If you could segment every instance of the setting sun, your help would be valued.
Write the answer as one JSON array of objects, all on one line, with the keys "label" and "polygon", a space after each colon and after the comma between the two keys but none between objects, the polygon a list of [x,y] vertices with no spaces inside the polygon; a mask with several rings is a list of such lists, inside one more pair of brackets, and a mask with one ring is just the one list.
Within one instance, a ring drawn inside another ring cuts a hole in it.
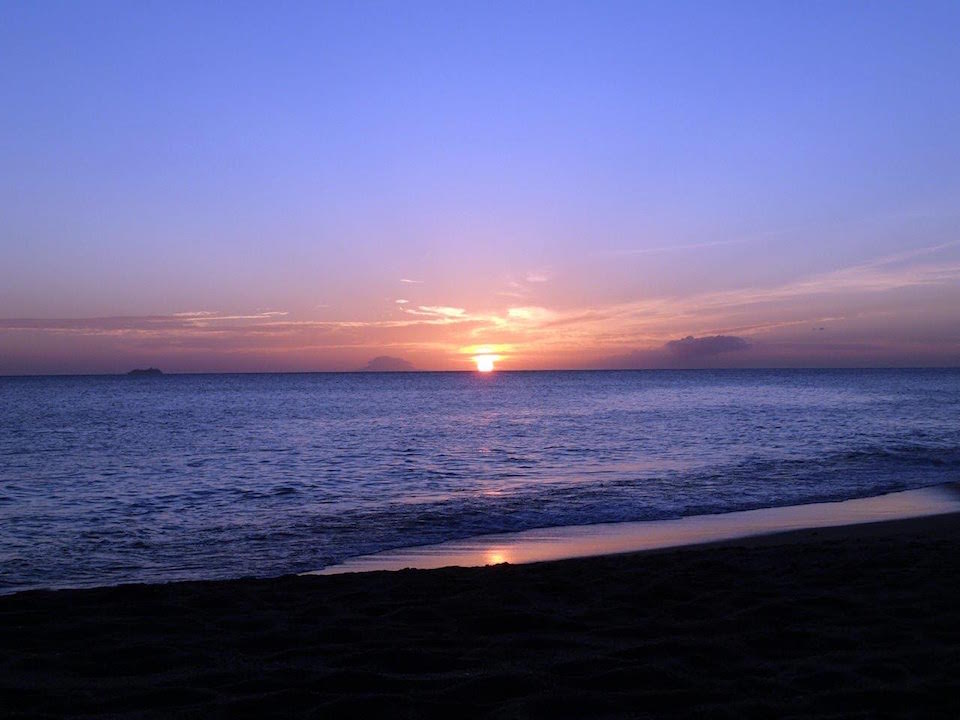
[{"label": "setting sun", "polygon": [[495,356],[489,355],[481,355],[474,358],[476,365],[478,371],[484,373],[492,372],[494,369]]}]

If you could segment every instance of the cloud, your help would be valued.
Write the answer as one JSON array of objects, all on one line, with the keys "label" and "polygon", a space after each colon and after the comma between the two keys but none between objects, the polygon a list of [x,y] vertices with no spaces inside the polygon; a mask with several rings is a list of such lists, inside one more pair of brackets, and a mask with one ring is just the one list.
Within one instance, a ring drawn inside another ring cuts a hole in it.
[{"label": "cloud", "polygon": [[423,281],[421,280],[405,278],[401,278],[399,282],[406,284],[423,284]]},{"label": "cloud", "polygon": [[750,345],[745,339],[736,336],[716,335],[715,336],[699,337],[688,336],[684,338],[667,342],[664,347],[668,352],[678,358],[687,359],[698,359],[714,357],[723,353],[739,351],[748,349]]},{"label": "cloud", "polygon": [[507,309],[507,319],[526,322],[542,323],[550,321],[554,317],[555,313],[543,307],[531,306],[524,306],[520,307],[512,307]]},{"label": "cloud", "polygon": [[409,362],[401,358],[383,355],[371,359],[361,370],[365,372],[406,372],[415,371],[415,367]]},{"label": "cloud", "polygon": [[722,354],[740,352],[750,348],[751,344],[741,337],[725,335],[699,337],[689,336],[683,338],[669,341],[660,347],[634,350],[626,354],[602,358],[595,366],[604,369],[641,369],[679,367],[709,365]]},{"label": "cloud", "polygon": [[731,240],[713,241],[667,246],[661,246],[613,251],[607,254],[624,256],[665,253],[678,251],[744,244],[749,241],[746,239],[733,239]]},{"label": "cloud", "polygon": [[396,299],[395,302],[396,304],[401,305],[407,304],[410,302],[406,299]]},{"label": "cloud", "polygon": [[217,323],[235,321],[261,321],[277,319],[285,317],[290,313],[283,311],[259,311],[252,314],[248,314],[226,315],[212,312],[192,313],[188,315],[177,315],[173,316],[188,322],[200,325],[205,325],[211,323]]},{"label": "cloud", "polygon": [[224,331],[290,324],[284,318],[289,314],[284,311],[270,311],[239,315],[227,315],[206,311],[197,311],[170,315],[138,316],[116,316],[81,318],[40,319],[36,318],[0,319],[0,331],[27,330],[56,333],[102,334],[139,333],[151,333],[171,331],[198,331],[205,330]]},{"label": "cloud", "polygon": [[533,271],[527,273],[525,277],[526,282],[531,283],[543,283],[548,282],[550,278],[548,273],[545,271]]},{"label": "cloud", "polygon": [[416,309],[410,308],[400,308],[405,312],[409,314],[418,315],[448,320],[466,320],[468,317],[465,309],[461,308],[446,306],[424,306],[420,305]]}]

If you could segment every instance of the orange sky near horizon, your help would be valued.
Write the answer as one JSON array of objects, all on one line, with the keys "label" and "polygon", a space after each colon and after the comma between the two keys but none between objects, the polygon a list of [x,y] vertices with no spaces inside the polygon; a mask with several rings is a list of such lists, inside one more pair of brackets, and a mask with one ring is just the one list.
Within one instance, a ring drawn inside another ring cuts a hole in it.
[{"label": "orange sky near horizon", "polygon": [[266,371],[347,371],[361,369],[374,357],[398,358],[421,370],[470,370],[478,355],[494,355],[497,369],[922,365],[956,365],[960,359],[960,336],[955,308],[960,306],[960,243],[948,243],[883,257],[780,284],[576,307],[552,308],[539,302],[551,284],[563,284],[563,273],[542,271],[530,280],[506,282],[509,292],[485,308],[462,307],[433,292],[427,282],[396,282],[393,296],[385,296],[381,317],[306,317],[284,309],[231,314],[212,310],[186,310],[168,315],[0,321],[0,372],[59,372],[60,357],[71,358],[70,372],[121,372],[135,366],[154,365],[173,372]]}]

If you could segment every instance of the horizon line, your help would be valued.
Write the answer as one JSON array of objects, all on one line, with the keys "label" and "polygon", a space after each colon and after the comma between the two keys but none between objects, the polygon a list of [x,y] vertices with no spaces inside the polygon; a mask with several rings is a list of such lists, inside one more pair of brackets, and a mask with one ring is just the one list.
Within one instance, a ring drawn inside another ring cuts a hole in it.
[{"label": "horizon line", "polygon": [[[960,364],[952,365],[918,365],[914,366],[884,365],[849,366],[787,366],[781,367],[767,366],[745,367],[661,367],[639,368],[566,368],[532,369],[497,369],[490,373],[480,373],[474,369],[446,370],[362,370],[279,370],[257,371],[165,371],[148,377],[179,376],[249,375],[314,375],[318,374],[395,375],[428,374],[454,374],[489,375],[519,373],[544,373],[607,372],[614,373],[637,372],[745,372],[768,371],[870,371],[893,370],[960,370]],[[129,377],[132,371],[115,372],[59,373],[32,373],[0,374],[0,379],[24,378],[71,377]]]}]

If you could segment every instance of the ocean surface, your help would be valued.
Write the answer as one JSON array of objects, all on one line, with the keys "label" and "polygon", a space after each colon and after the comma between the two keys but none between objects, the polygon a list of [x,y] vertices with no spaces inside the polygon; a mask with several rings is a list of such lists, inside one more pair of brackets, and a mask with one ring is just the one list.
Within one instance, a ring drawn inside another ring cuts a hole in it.
[{"label": "ocean surface", "polygon": [[315,570],[364,553],[492,533],[562,525],[666,518],[867,496],[960,480],[960,370],[780,371],[730,371],[197,375],[0,378],[0,593],[40,587],[74,587],[142,581],[272,575]]}]

